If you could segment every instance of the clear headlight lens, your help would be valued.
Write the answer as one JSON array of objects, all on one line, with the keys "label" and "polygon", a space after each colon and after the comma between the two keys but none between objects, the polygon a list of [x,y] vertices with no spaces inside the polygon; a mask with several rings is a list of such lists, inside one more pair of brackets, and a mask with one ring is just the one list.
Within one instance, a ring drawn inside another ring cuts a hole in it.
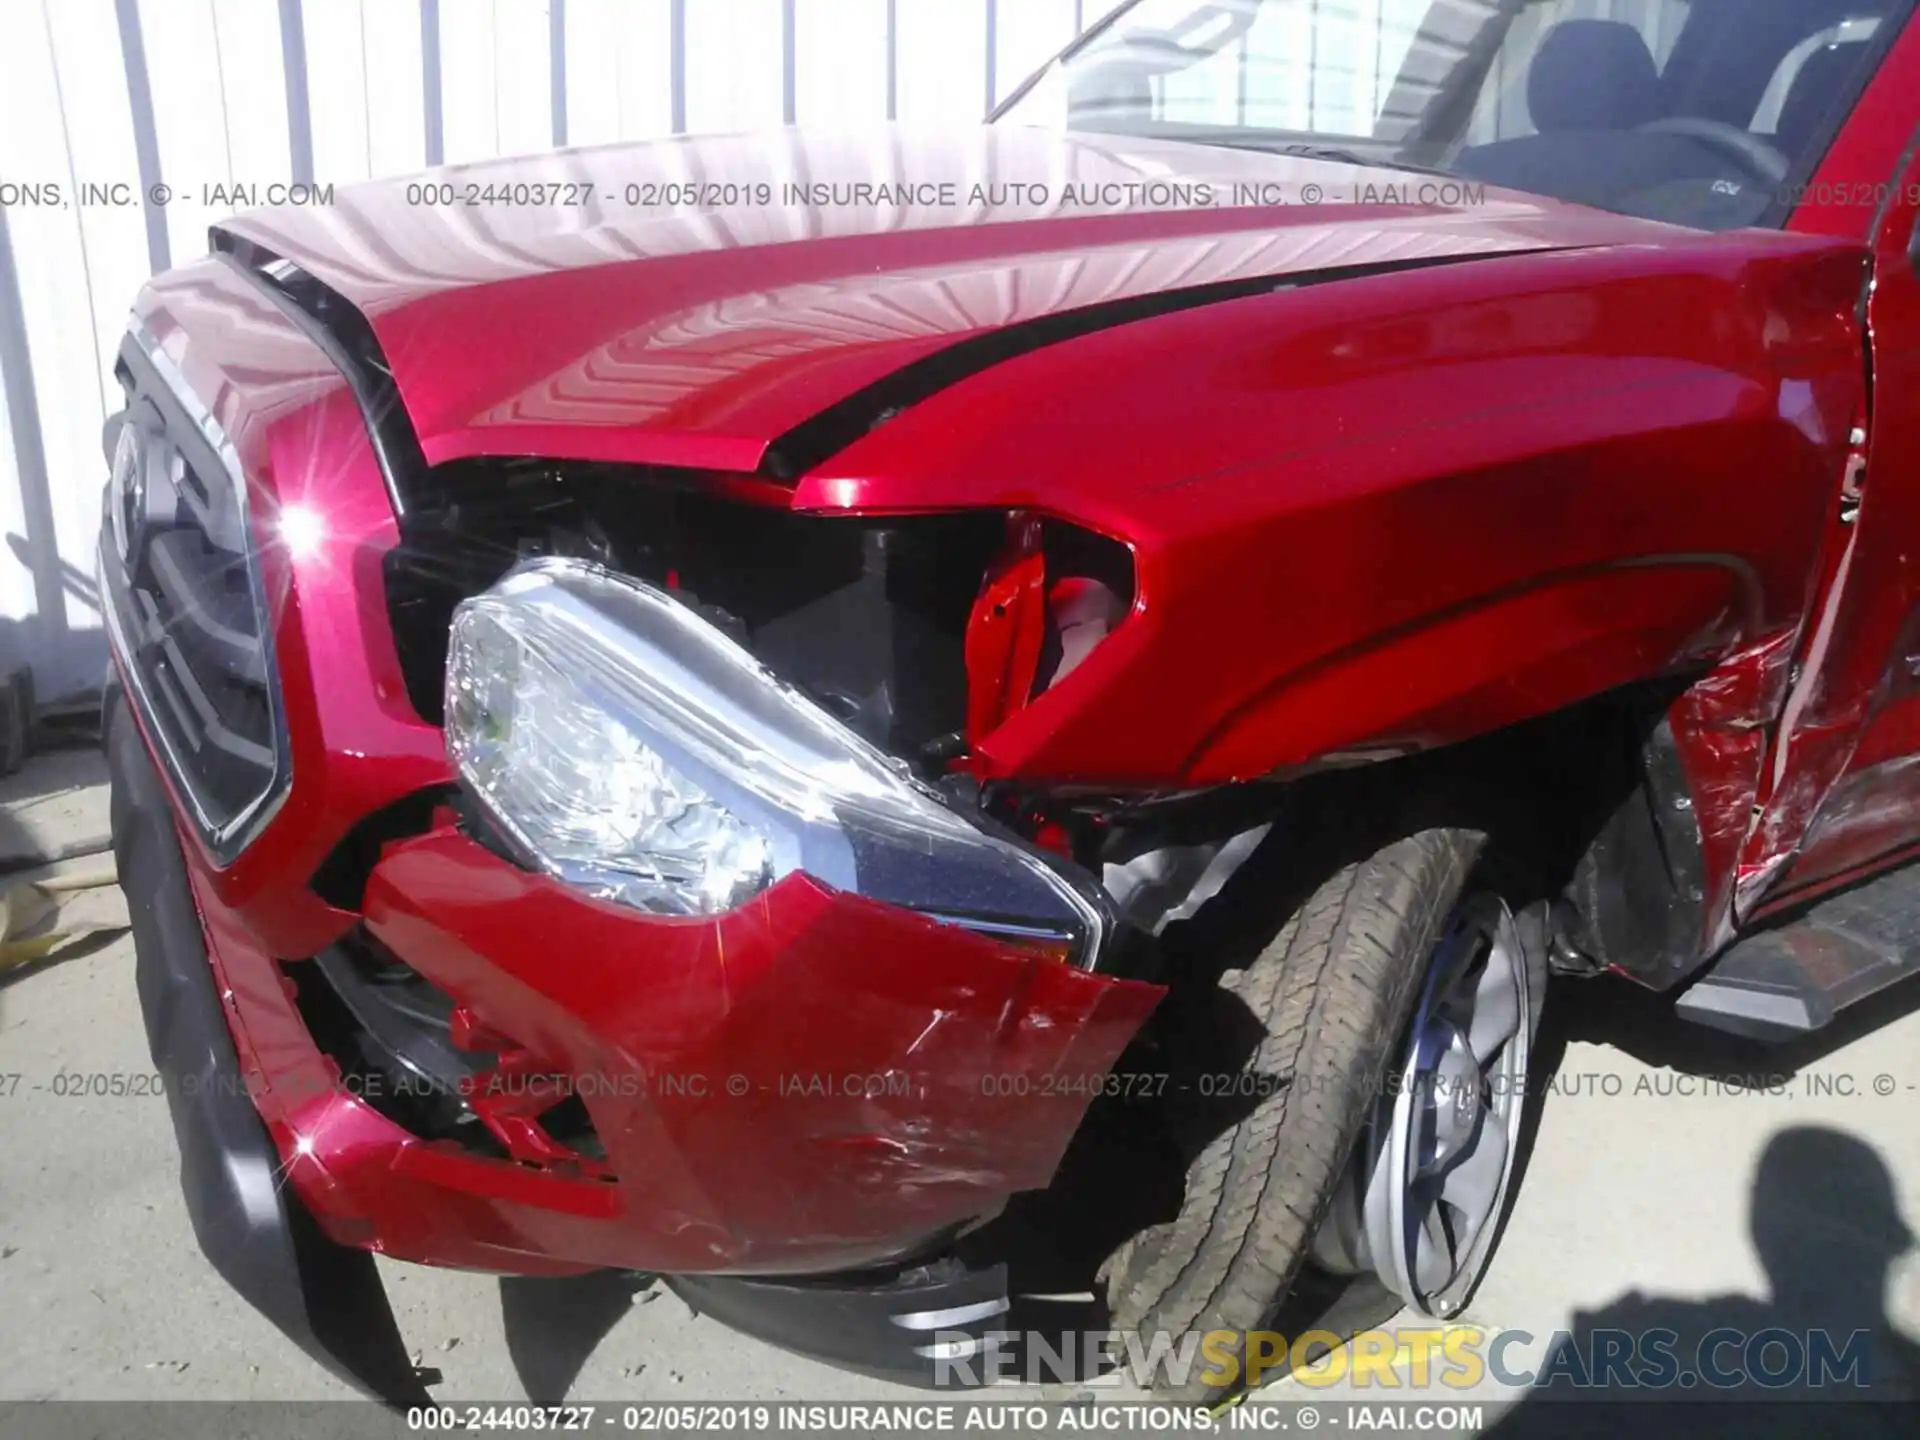
[{"label": "clear headlight lens", "polygon": [[450,752],[468,786],[529,863],[590,893],[654,913],[700,916],[729,910],[795,869],[805,870],[830,885],[980,928],[1058,940],[1087,954],[1099,940],[1101,913],[1083,891],[1038,854],[957,814],[911,776],[669,594],[581,561],[543,559],[518,568],[491,591],[462,603],[454,617],[447,674],[446,730]]},{"label": "clear headlight lens", "polygon": [[668,763],[617,711],[575,680],[597,663],[565,629],[526,627],[502,606],[475,606],[454,629],[446,730],[463,773],[497,818],[555,873],[595,895],[661,913],[700,914],[731,908],[770,883],[769,843]]}]

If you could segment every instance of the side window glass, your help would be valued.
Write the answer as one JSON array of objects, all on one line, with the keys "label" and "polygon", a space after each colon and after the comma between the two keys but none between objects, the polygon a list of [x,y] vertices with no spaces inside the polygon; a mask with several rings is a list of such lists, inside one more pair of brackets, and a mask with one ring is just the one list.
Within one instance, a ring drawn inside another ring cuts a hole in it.
[{"label": "side window glass", "polygon": [[1880,17],[1866,16],[1846,20],[1821,31],[1800,43],[1782,59],[1761,99],[1749,128],[1756,133],[1770,135],[1780,134],[1783,115],[1796,90],[1804,94],[1827,74],[1840,81],[1856,65],[1865,61],[1867,51],[1850,47],[1865,46],[1879,29]]},{"label": "side window glass", "polygon": [[[1433,0],[1220,0],[1214,7],[1218,29],[1229,37],[1203,59],[1152,79],[1149,115],[1156,122],[1238,127],[1269,131],[1390,138],[1382,118],[1408,57],[1420,44],[1420,28],[1433,20]],[[1452,56],[1427,42],[1427,69],[1443,73]],[[1208,37],[1204,32],[1182,37],[1188,46],[1205,47]],[[1245,22],[1237,34],[1230,33],[1235,15]],[[1684,0],[1658,0],[1665,4],[1684,4]]]}]

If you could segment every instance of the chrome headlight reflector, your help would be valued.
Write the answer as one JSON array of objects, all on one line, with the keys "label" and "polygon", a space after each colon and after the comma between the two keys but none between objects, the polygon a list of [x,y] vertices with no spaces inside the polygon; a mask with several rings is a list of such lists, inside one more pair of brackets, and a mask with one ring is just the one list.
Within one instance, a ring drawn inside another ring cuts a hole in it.
[{"label": "chrome headlight reflector", "polygon": [[492,590],[461,603],[453,622],[446,681],[446,730],[450,752],[467,786],[528,864],[594,895],[660,915],[709,915],[727,911],[797,869],[832,886],[985,930],[1054,939],[1087,956],[1100,939],[1101,911],[1087,893],[1038,853],[976,824],[673,596],[585,562],[547,558],[520,566]]}]

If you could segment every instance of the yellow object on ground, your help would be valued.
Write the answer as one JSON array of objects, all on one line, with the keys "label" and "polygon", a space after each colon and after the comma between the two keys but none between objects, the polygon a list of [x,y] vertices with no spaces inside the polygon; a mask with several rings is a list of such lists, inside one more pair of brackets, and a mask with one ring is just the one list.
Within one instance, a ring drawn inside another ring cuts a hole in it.
[{"label": "yellow object on ground", "polygon": [[90,857],[0,878],[0,975],[56,954],[98,935],[127,929],[129,923],[126,898],[119,887],[111,855]]}]

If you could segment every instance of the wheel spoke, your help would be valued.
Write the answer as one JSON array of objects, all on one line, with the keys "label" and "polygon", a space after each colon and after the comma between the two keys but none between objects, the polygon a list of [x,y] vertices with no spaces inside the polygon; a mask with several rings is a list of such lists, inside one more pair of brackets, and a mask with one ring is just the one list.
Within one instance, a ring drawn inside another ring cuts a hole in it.
[{"label": "wheel spoke", "polygon": [[1418,1218],[1418,1226],[1412,1238],[1414,1247],[1412,1275],[1422,1293],[1434,1293],[1444,1288],[1456,1269],[1456,1244],[1447,1229],[1441,1206],[1437,1202],[1422,1205]]},{"label": "wheel spoke", "polygon": [[1472,1139],[1485,1105],[1484,1080],[1469,1048],[1467,1036],[1443,1020],[1429,1032],[1438,1055],[1425,1084],[1426,1115],[1430,1129],[1430,1144],[1422,1147],[1419,1172],[1423,1175],[1442,1172]]},{"label": "wheel spoke", "polygon": [[1481,1125],[1475,1138],[1451,1168],[1438,1178],[1436,1199],[1459,1213],[1462,1222],[1456,1226],[1461,1247],[1469,1246],[1483,1224],[1491,1218],[1505,1174],[1509,1143],[1505,1125],[1494,1123],[1490,1115],[1487,1122]]},{"label": "wheel spoke", "polygon": [[1496,957],[1489,961],[1476,992],[1469,1032],[1470,1047],[1476,1061],[1483,1065],[1518,1034],[1521,1017],[1520,995],[1509,966]]}]

